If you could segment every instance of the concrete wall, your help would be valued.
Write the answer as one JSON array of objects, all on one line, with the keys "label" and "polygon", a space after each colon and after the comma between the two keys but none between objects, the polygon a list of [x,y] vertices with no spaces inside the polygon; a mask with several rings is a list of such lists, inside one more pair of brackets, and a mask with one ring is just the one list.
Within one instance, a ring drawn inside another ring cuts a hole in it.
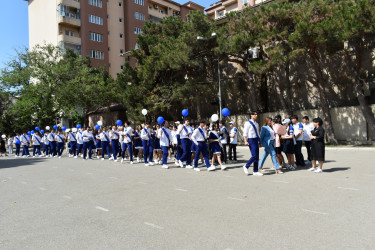
[{"label": "concrete wall", "polygon": [[[369,133],[368,127],[364,117],[361,112],[359,106],[353,106],[349,107],[345,107],[333,108],[331,110],[332,121],[335,132],[337,138],[340,142],[355,143],[369,143],[369,141],[375,141],[375,136]],[[235,121],[235,125],[238,129],[240,134],[239,141],[243,144],[243,129],[244,123],[250,119],[249,115],[236,115],[230,116],[225,120],[227,124],[230,120]],[[309,116],[311,122],[314,117],[323,117],[321,110],[315,109],[308,110],[296,111],[292,113],[298,116],[301,123],[302,121],[302,116]],[[257,122],[262,126],[263,122],[266,117],[274,117],[279,114],[281,115],[284,120],[285,116],[282,112],[270,112],[268,113],[261,113]],[[375,105],[371,105],[373,112],[375,112]]]}]

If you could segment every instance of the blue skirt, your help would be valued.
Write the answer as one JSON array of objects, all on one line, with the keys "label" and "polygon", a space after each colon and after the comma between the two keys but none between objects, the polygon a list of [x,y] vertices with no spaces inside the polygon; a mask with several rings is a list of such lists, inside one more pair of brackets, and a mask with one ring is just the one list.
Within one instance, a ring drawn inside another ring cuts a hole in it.
[{"label": "blue skirt", "polygon": [[160,141],[160,139],[156,138],[154,140],[154,149],[157,150],[161,150]]},{"label": "blue skirt", "polygon": [[193,142],[192,141],[191,148],[191,152],[196,152],[196,144]]},{"label": "blue skirt", "polygon": [[221,148],[218,142],[212,142],[211,145],[211,149],[213,154],[220,154],[221,152]]}]

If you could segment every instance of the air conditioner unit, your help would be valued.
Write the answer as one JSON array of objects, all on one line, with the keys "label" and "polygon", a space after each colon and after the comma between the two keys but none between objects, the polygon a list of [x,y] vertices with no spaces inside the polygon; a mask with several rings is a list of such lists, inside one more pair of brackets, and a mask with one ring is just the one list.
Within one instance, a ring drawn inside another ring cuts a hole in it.
[{"label": "air conditioner unit", "polygon": [[178,11],[177,10],[176,15],[180,15],[180,11]]},{"label": "air conditioner unit", "polygon": [[154,5],[154,8],[157,9],[158,9],[158,5]]},{"label": "air conditioner unit", "polygon": [[81,45],[77,45],[76,48],[77,50],[81,50]]}]

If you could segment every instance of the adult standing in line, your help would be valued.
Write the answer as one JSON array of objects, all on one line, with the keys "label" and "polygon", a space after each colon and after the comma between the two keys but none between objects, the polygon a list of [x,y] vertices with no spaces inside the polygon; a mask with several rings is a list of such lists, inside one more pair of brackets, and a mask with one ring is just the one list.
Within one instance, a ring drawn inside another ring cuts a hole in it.
[{"label": "adult standing in line", "polygon": [[208,156],[208,150],[206,141],[207,137],[207,131],[205,127],[205,122],[201,120],[199,127],[195,129],[192,135],[192,139],[194,143],[195,143],[197,147],[196,149],[196,153],[194,161],[194,170],[197,171],[201,171],[198,167],[198,160],[200,156],[200,153],[202,153],[207,169],[207,171],[212,171],[216,169],[215,166],[211,166]]},{"label": "adult standing in line", "polygon": [[220,121],[219,124],[219,131],[220,141],[222,146],[222,150],[223,152],[221,154],[221,160],[225,165],[227,162],[227,150],[228,136],[228,132],[226,127],[225,126],[224,121]]},{"label": "adult standing in line", "polygon": [[167,169],[168,169],[167,161],[168,155],[169,145],[170,145],[172,141],[171,142],[172,137],[170,129],[168,127],[168,122],[166,121],[164,121],[161,128],[158,131],[157,136],[160,140],[160,145],[163,153],[162,158],[162,168]]},{"label": "adult standing in line", "polygon": [[184,125],[180,126],[178,132],[180,135],[181,142],[183,150],[183,153],[179,161],[178,162],[180,167],[182,168],[184,167],[183,162],[186,161],[186,168],[190,169],[192,168],[191,159],[191,140],[190,138],[192,133],[191,130],[190,122],[187,118],[184,123]]},{"label": "adult standing in line", "polygon": [[112,158],[110,158],[110,160],[113,159],[115,163],[116,162],[119,160],[117,160],[117,156],[119,149],[119,131],[118,131],[116,126],[113,126],[111,131],[109,133],[110,138],[111,142],[110,141],[112,148]]},{"label": "adult standing in line", "polygon": [[303,127],[302,123],[298,122],[298,116],[294,115],[291,118],[293,126],[295,139],[294,152],[295,152],[296,164],[298,166],[304,167],[305,166],[304,157],[301,150],[302,150],[303,138]]},{"label": "adult standing in line", "polygon": [[276,159],[275,144],[275,133],[272,127],[273,123],[272,122],[272,118],[268,117],[265,120],[263,125],[261,129],[260,138],[261,143],[264,148],[264,152],[262,157],[259,163],[259,168],[262,169],[265,161],[269,154],[270,155],[277,174],[283,174],[283,173],[280,169],[280,167]]},{"label": "adult standing in line", "polygon": [[40,148],[41,144],[41,140],[42,140],[40,136],[39,137],[39,132],[37,131],[32,135],[33,149],[33,157],[35,158],[37,156],[41,156]]},{"label": "adult standing in line", "polygon": [[[233,125],[235,124],[234,121],[230,121],[232,122],[229,122],[231,130],[230,131],[229,135],[230,139],[229,148],[229,160],[232,161],[237,162],[237,157],[236,146],[237,148],[238,131],[236,127]],[[232,157],[233,154],[233,159]]]},{"label": "adult standing in line", "polygon": [[133,152],[132,139],[131,137],[133,130],[129,125],[131,124],[127,121],[124,123],[123,138],[123,144],[122,158],[121,163],[122,163],[125,157],[125,153],[127,149],[128,151],[128,152],[130,159],[130,164],[133,164]]},{"label": "adult standing in line", "polygon": [[146,122],[145,125],[145,126],[141,131],[141,135],[143,150],[145,166],[149,166],[150,165],[148,161],[149,153],[149,142],[151,137],[151,133],[150,128],[149,129],[150,124]]},{"label": "adult standing in line", "polygon": [[56,157],[56,143],[55,139],[56,141],[55,134],[55,130],[53,130],[48,134],[48,138],[47,136],[49,143],[50,149],[50,153],[51,157]]},{"label": "adult standing in line", "polygon": [[105,153],[107,153],[108,157],[108,159],[111,159],[110,149],[109,145],[110,143],[109,134],[106,127],[103,127],[103,131],[100,133],[100,137],[102,152],[101,158],[102,162],[105,158],[104,157]]},{"label": "adult standing in line", "polygon": [[308,157],[308,161],[311,162],[311,138],[310,140],[311,131],[315,130],[314,129],[314,124],[309,121],[309,117],[308,116],[304,116],[303,119],[303,131],[304,129],[303,137],[304,143],[307,151]]},{"label": "adult standing in line", "polygon": [[16,149],[15,157],[20,157],[21,140],[21,135],[18,133],[17,133],[14,139],[15,143]]},{"label": "adult standing in line", "polygon": [[[313,119],[314,129],[311,133],[310,139],[311,138],[312,166],[308,171],[313,171],[316,173],[321,173],[323,172],[322,168],[325,160],[325,151],[324,136],[325,132],[322,126],[323,122],[321,118],[315,118]],[[320,162],[319,163],[319,168],[316,168],[316,161]]]},{"label": "adult standing in line", "polygon": [[259,134],[259,125],[256,121],[258,117],[258,112],[254,111],[249,115],[251,115],[251,119],[245,123],[244,128],[244,135],[245,145],[249,147],[252,156],[249,160],[243,167],[243,169],[246,175],[250,174],[249,173],[248,169],[253,163],[253,175],[258,176],[263,176],[263,174],[258,171],[259,153],[259,147],[261,146]]},{"label": "adult standing in line", "polygon": [[56,139],[57,148],[57,152],[58,158],[61,158],[62,154],[64,150],[65,141],[65,137],[62,131],[63,130],[58,130],[58,132],[55,137]]},{"label": "adult standing in line", "polygon": [[77,145],[76,132],[75,134],[76,128],[74,128],[73,127],[72,132],[69,132],[67,140],[68,140],[69,150],[69,157],[72,157],[77,158],[76,153]]}]

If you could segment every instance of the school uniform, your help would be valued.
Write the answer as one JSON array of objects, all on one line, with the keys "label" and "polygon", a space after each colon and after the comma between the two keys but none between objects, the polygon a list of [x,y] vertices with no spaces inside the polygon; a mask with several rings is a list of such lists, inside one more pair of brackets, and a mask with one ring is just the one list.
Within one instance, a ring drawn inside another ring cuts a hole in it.
[{"label": "school uniform", "polygon": [[64,142],[65,136],[62,134],[56,134],[55,139],[56,137],[57,147],[57,151],[58,157],[61,157],[65,147],[65,140]]},{"label": "school uniform", "polygon": [[151,134],[149,142],[149,149],[148,147],[149,153],[149,163],[152,163],[153,161],[153,155],[154,149],[158,151],[161,150],[160,147],[160,141],[157,137],[156,134],[158,133],[155,131],[154,130]]},{"label": "school uniform", "polygon": [[160,140],[160,145],[163,152],[162,163],[163,167],[166,168],[167,168],[167,162],[169,145],[170,145],[172,137],[171,132],[169,128],[168,128],[163,127],[158,130],[158,135],[157,135]]},{"label": "school uniform", "polygon": [[47,138],[49,142],[50,149],[50,153],[52,156],[56,156],[56,141],[55,134],[51,132],[52,133],[49,133]]},{"label": "school uniform", "polygon": [[78,155],[82,152],[83,148],[83,142],[82,131],[78,131],[76,135],[77,143],[77,155]]},{"label": "school uniform", "polygon": [[33,155],[35,158],[36,154],[40,156],[41,154],[40,150],[41,140],[42,140],[39,135],[34,134],[32,137],[33,145]]},{"label": "school uniform", "polygon": [[[237,154],[236,150],[238,137],[238,131],[236,127],[233,127],[230,132],[231,137],[232,136],[234,135],[234,138],[230,137],[229,152],[229,160],[232,160],[237,161]],[[233,154],[233,159],[232,156],[232,152]]]},{"label": "school uniform", "polygon": [[15,136],[14,138],[16,149],[16,156],[18,156],[19,158],[20,155],[21,141],[20,137],[22,136]]},{"label": "school uniform", "polygon": [[141,136],[143,148],[144,160],[145,164],[148,164],[149,148],[149,142],[151,138],[150,134],[151,136],[150,128],[146,129],[147,128],[143,128],[141,131]]},{"label": "school uniform", "polygon": [[[180,134],[178,133],[176,134],[177,142],[177,149],[176,160],[179,161],[183,153],[182,143]],[[181,124],[180,124],[177,129],[177,133],[181,129],[183,125]]]},{"label": "school uniform", "polygon": [[[303,135],[303,124],[298,122],[297,124],[293,124],[294,133],[295,141],[294,150],[296,161],[296,165],[301,166],[305,166],[304,157],[302,153]],[[302,133],[297,139],[296,137],[301,131]]]},{"label": "school uniform", "polygon": [[88,151],[89,160],[90,159],[92,159],[92,157],[93,143],[94,137],[92,133],[88,131],[84,131],[83,133],[82,131],[83,145],[83,159],[86,159],[87,153],[87,149]]},{"label": "school uniform", "polygon": [[22,156],[29,156],[29,150],[28,148],[30,144],[30,140],[28,136],[24,135],[22,135],[20,139],[21,140],[21,144],[23,148]]},{"label": "school uniform", "polygon": [[97,152],[102,149],[101,144],[100,135],[98,134],[96,135],[95,136],[95,148],[94,148],[96,151]]},{"label": "school uniform", "polygon": [[76,155],[77,143],[76,134],[74,132],[70,132],[68,135],[69,145],[69,154],[75,157]]},{"label": "school uniform", "polygon": [[310,161],[312,160],[311,155],[311,141],[310,137],[311,133],[314,129],[314,127],[313,123],[309,123],[307,124],[303,124],[303,139],[307,152],[308,156],[308,160]]},{"label": "school uniform", "polygon": [[125,153],[127,149],[128,151],[128,153],[130,158],[130,162],[133,162],[133,152],[132,141],[132,137],[131,137],[133,129],[130,127],[125,127],[123,133],[123,145],[122,154],[122,158],[125,158]]},{"label": "school uniform", "polygon": [[[210,142],[211,146],[212,153],[215,154],[221,154],[222,148],[222,144],[221,146],[220,142],[214,141],[215,142]],[[220,139],[220,136],[214,131],[210,131],[209,136],[209,140],[212,139],[212,140],[216,140]]]},{"label": "school uniform", "polygon": [[221,157],[222,162],[226,163],[227,161],[227,149],[228,135],[227,128],[224,126],[220,127],[219,126],[220,137],[220,139],[219,137],[222,147],[223,154],[222,152]]},{"label": "school uniform", "polygon": [[[191,150],[190,148],[191,152],[191,153],[195,153],[196,151],[196,147],[197,147],[195,143],[193,143],[192,139],[191,141]],[[193,134],[194,130],[192,127],[190,127],[191,135]],[[191,137],[190,138],[191,140]]]},{"label": "school uniform", "polygon": [[259,124],[254,121],[250,120],[245,123],[244,128],[244,137],[247,137],[248,142],[250,151],[251,151],[252,156],[251,157],[248,161],[245,166],[248,169],[253,163],[253,173],[258,172],[259,154],[259,145],[260,141],[259,132]]},{"label": "school uniform", "polygon": [[[180,136],[183,152],[180,158],[180,161],[182,162],[186,161],[186,164],[187,166],[191,166],[191,146],[192,142],[191,139],[192,132],[192,128],[189,126],[182,125],[181,128],[180,132]],[[181,163],[179,164],[182,165]]]},{"label": "school uniform", "polygon": [[294,154],[294,129],[293,125],[289,125],[289,127],[287,129],[287,134],[285,135],[293,135],[293,138],[289,139],[287,139],[283,140],[283,152],[286,154]]},{"label": "school uniform", "polygon": [[206,142],[207,133],[205,128],[197,127],[199,128],[195,129],[191,137],[193,142],[197,145],[195,158],[194,159],[194,168],[198,168],[198,161],[200,154],[201,152],[203,156],[205,161],[206,167],[209,168],[211,167],[208,157],[208,150]]},{"label": "school uniform", "polygon": [[9,154],[13,154],[13,138],[11,137],[9,138],[8,138],[7,142],[8,148],[8,152]]},{"label": "school uniform", "polygon": [[110,138],[111,140],[112,152],[112,156],[114,160],[117,160],[117,155],[119,152],[119,131],[117,130],[111,130],[109,133]]},{"label": "school uniform", "polygon": [[139,132],[135,131],[134,135],[135,136],[133,137],[138,139],[134,139],[134,145],[135,149],[143,149],[142,142],[142,138],[141,140]]},{"label": "school uniform", "polygon": [[111,157],[109,145],[110,141],[109,137],[110,137],[108,132],[102,131],[104,132],[101,132],[99,136],[100,136],[101,145],[102,151],[102,159],[104,159],[105,151],[107,151],[108,156],[109,160]]},{"label": "school uniform", "polygon": [[46,134],[42,137],[43,149],[43,153],[44,153],[47,158],[50,152],[49,145],[48,134]]}]

